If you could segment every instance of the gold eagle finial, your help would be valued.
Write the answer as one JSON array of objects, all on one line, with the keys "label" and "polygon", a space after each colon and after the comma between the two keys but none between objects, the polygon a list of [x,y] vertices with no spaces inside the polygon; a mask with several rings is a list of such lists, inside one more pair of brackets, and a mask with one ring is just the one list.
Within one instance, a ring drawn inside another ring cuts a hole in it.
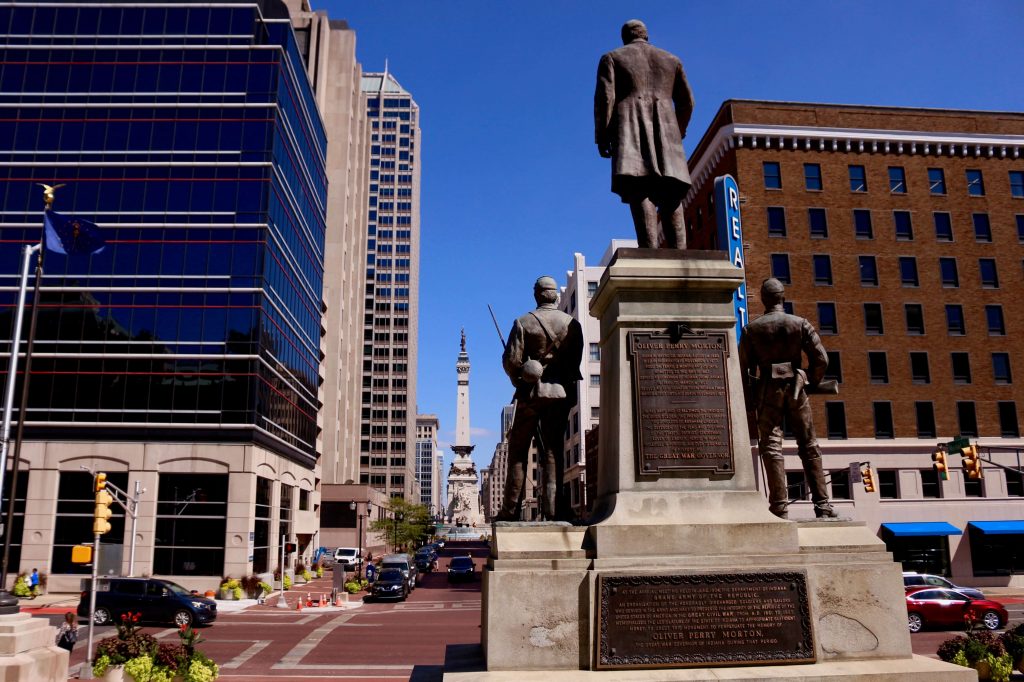
[{"label": "gold eagle finial", "polygon": [[43,188],[43,193],[46,209],[50,209],[55,199],[55,191],[60,188],[65,186],[67,183],[58,184],[53,186],[42,183],[35,183]]}]

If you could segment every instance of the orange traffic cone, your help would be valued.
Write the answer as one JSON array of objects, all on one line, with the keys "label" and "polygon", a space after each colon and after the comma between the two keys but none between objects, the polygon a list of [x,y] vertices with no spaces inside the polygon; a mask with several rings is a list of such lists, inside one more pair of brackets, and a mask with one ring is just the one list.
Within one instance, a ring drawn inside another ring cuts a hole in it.
[{"label": "orange traffic cone", "polygon": [[301,599],[302,598],[300,598],[296,600],[296,611],[301,611],[303,608],[303,603]]}]

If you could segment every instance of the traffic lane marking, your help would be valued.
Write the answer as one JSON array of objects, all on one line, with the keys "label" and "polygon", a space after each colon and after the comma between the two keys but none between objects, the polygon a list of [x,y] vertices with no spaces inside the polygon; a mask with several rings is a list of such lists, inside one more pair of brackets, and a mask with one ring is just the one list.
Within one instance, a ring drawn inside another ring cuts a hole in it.
[{"label": "traffic lane marking", "polygon": [[229,669],[235,669],[239,668],[251,659],[270,644],[270,640],[259,640],[252,641],[250,646],[240,654],[220,666],[220,670]]},{"label": "traffic lane marking", "polygon": [[342,624],[352,619],[355,614],[344,614],[333,619],[317,628],[310,633],[272,666],[274,669],[283,668],[295,668],[305,656],[317,647],[325,637]]}]

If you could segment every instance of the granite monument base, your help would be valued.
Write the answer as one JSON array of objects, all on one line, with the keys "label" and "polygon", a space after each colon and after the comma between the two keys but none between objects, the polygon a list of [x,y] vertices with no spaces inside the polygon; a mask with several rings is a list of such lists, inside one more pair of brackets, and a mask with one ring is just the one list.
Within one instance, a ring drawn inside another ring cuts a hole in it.
[{"label": "granite monument base", "polygon": [[0,615],[0,679],[11,682],[64,682],[68,679],[69,652],[53,645],[56,631],[45,619],[32,617],[27,614],[19,613],[10,615]]}]

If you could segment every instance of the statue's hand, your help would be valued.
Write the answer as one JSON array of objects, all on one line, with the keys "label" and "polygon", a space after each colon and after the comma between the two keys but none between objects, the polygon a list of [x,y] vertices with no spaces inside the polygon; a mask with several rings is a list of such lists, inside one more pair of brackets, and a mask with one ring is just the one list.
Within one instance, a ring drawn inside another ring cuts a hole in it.
[{"label": "statue's hand", "polygon": [[602,158],[611,158],[612,155],[611,150],[611,145],[607,143],[602,143],[598,145],[598,149],[599,153]]}]

